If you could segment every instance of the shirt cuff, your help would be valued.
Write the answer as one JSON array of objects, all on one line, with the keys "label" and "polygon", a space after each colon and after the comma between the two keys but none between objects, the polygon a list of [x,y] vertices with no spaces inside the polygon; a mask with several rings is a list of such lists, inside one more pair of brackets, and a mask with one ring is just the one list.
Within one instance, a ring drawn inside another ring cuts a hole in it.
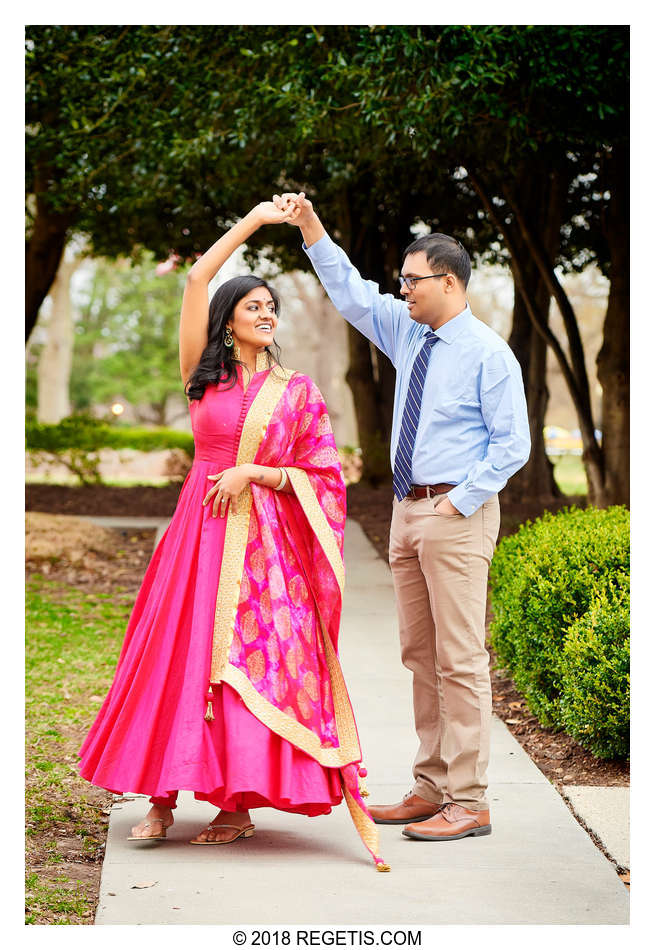
[{"label": "shirt cuff", "polygon": [[474,513],[480,505],[472,498],[470,490],[466,488],[464,483],[461,483],[448,492],[447,496],[456,509],[467,518]]}]

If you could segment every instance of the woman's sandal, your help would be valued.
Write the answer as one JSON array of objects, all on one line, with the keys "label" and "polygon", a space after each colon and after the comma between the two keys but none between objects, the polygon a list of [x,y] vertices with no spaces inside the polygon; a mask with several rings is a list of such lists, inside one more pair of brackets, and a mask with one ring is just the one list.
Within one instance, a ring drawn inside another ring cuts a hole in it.
[{"label": "woman's sandal", "polygon": [[235,830],[236,834],[226,839],[218,839],[201,841],[193,838],[189,843],[195,845],[219,845],[231,843],[242,836],[245,838],[254,836],[255,826],[251,824],[244,826],[238,826],[229,824],[217,823],[212,823],[208,825],[206,830],[213,830],[217,828],[230,828]]},{"label": "woman's sandal", "polygon": [[166,824],[162,818],[152,818],[141,823],[146,828],[156,822],[161,823],[161,832],[156,835],[138,836],[132,835],[128,836],[126,840],[131,841],[142,841],[161,840],[166,838],[167,828],[172,826],[173,822]]}]

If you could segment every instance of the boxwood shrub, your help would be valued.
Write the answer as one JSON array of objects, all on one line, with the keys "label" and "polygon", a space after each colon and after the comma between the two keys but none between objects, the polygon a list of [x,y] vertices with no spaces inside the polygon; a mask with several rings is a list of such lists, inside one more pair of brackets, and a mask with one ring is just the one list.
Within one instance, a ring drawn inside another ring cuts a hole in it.
[{"label": "boxwood shrub", "polygon": [[64,464],[85,483],[100,481],[98,451],[103,448],[125,449],[129,448],[144,451],[175,448],[183,448],[192,458],[194,453],[193,437],[191,433],[163,427],[151,428],[123,425],[113,425],[86,414],[76,414],[63,419],[57,424],[41,424],[32,419],[26,419],[26,448],[36,454],[41,453],[55,457]]},{"label": "boxwood shrub", "polygon": [[561,669],[561,688],[560,705],[562,726],[578,741],[600,758],[621,757],[628,755],[630,718],[629,691],[630,658],[629,641],[630,617],[628,589],[621,588],[617,593],[600,592],[595,596],[589,610],[571,625],[564,642]]},{"label": "boxwood shrub", "polygon": [[[629,704],[629,683],[628,679],[629,513],[622,505],[604,509],[567,508],[555,515],[548,512],[534,522],[527,522],[498,545],[490,570],[490,586],[492,611],[491,642],[501,665],[509,671],[532,711],[543,725],[566,728],[584,746],[600,756],[627,755],[627,727]],[[591,650],[599,651],[592,665]]]}]

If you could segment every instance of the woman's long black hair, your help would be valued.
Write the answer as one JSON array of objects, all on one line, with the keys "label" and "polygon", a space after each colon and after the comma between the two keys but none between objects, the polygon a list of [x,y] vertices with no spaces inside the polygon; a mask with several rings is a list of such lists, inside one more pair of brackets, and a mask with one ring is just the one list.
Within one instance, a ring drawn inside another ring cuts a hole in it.
[{"label": "woman's long black hair", "polygon": [[[190,399],[200,399],[204,393],[206,386],[212,384],[225,383],[228,390],[237,383],[237,372],[233,349],[225,346],[225,331],[227,322],[232,316],[236,305],[244,296],[257,287],[264,287],[269,290],[274,301],[276,316],[280,311],[280,300],[275,290],[264,279],[251,275],[246,275],[229,279],[216,290],[209,304],[208,342],[196,367],[185,386],[185,392]],[[272,365],[279,361],[280,348],[274,342],[275,354],[271,353],[271,347],[266,347]]]}]

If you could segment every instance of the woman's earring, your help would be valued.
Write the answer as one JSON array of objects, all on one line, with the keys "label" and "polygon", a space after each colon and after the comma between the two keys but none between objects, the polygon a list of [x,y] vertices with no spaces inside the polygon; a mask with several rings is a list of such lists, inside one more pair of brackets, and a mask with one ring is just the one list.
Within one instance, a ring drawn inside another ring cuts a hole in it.
[{"label": "woman's earring", "polygon": [[224,342],[226,347],[229,349],[232,349],[234,345],[234,341],[231,327],[227,326],[225,330]]}]

